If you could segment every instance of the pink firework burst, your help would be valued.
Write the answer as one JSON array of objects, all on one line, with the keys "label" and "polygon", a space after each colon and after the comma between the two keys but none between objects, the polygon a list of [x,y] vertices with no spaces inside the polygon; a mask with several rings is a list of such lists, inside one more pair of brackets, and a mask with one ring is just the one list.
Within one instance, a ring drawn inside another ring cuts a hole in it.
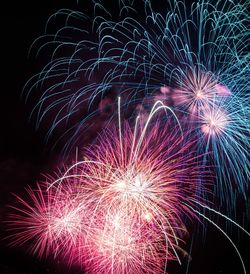
[{"label": "pink firework burst", "polygon": [[228,124],[230,121],[230,119],[227,113],[219,108],[218,106],[217,108],[209,109],[205,111],[204,112],[200,117],[201,124],[201,129],[203,133],[207,136],[211,137],[212,136],[219,136],[219,135],[224,133]]},{"label": "pink firework burst", "polygon": [[13,230],[12,243],[16,245],[22,245],[29,241],[33,245],[32,251],[40,256],[51,253],[62,256],[67,259],[69,263],[79,263],[90,273],[166,273],[168,260],[179,260],[180,253],[185,253],[183,245],[187,232],[184,221],[188,218],[192,219],[197,217],[192,208],[198,195],[197,183],[200,178],[199,158],[193,152],[194,142],[184,140],[179,128],[169,123],[162,124],[157,120],[152,121],[153,116],[159,109],[169,109],[157,101],[145,123],[139,121],[138,116],[133,130],[126,121],[122,127],[119,119],[119,128],[113,127],[104,131],[95,144],[84,151],[84,160],[77,162],[68,168],[65,173],[56,180],[46,185],[45,191],[39,185],[37,190],[27,190],[31,199],[29,203],[18,197],[20,208],[15,207],[16,213],[11,215],[9,222]]},{"label": "pink firework burst", "polygon": [[[186,231],[182,217],[187,216],[192,217],[192,214],[184,204],[184,202],[188,203],[189,197],[194,197],[194,191],[199,171],[194,164],[195,159],[188,152],[193,143],[184,145],[181,138],[177,136],[180,132],[170,133],[168,127],[161,129],[160,124],[156,124],[141,140],[143,130],[137,129],[138,138],[126,123],[122,140],[120,143],[119,131],[115,129],[108,131],[99,139],[99,143],[89,149],[86,154],[88,159],[79,165],[78,177],[83,179],[81,194],[84,201],[88,201],[88,211],[93,212],[89,225],[92,237],[87,237],[88,245],[95,248],[88,251],[89,259],[89,272],[100,273],[105,269],[105,273],[153,273],[160,273],[164,271],[164,264],[169,260],[178,260],[179,239],[185,235]],[[169,144],[163,140],[169,140]]]},{"label": "pink firework burst", "polygon": [[211,72],[202,71],[197,68],[189,69],[189,72],[180,71],[181,74],[179,82],[177,83],[178,89],[175,89],[173,96],[174,104],[178,106],[183,106],[187,107],[190,113],[193,114],[201,113],[208,108],[216,104],[216,99],[221,99],[222,97],[226,97],[231,96],[230,90],[225,86],[219,83],[218,81]]},{"label": "pink firework burst", "polygon": [[11,206],[16,212],[11,214],[7,222],[12,235],[10,236],[12,245],[19,245],[17,246],[27,245],[31,246],[31,252],[38,255],[39,257],[46,256],[53,254],[54,257],[61,255],[65,256],[72,253],[73,248],[81,241],[82,232],[84,221],[83,223],[82,207],[76,199],[77,194],[75,193],[73,184],[69,186],[65,184],[48,190],[48,183],[41,184],[38,184],[36,189],[27,188],[27,201],[19,196],[15,195],[19,206]]}]

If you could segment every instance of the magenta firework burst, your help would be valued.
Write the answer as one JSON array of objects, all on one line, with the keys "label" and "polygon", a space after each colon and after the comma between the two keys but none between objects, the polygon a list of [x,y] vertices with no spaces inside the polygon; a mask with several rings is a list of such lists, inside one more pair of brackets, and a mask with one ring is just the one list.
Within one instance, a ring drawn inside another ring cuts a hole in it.
[{"label": "magenta firework burst", "polygon": [[76,202],[73,183],[70,187],[65,184],[56,188],[51,188],[47,191],[48,185],[44,183],[42,184],[38,184],[35,189],[28,188],[26,200],[16,195],[19,206],[11,206],[16,212],[10,215],[9,221],[7,222],[11,231],[15,232],[12,237],[12,245],[22,245],[28,242],[31,248],[31,252],[36,254],[40,257],[50,255],[53,250],[54,257],[63,252],[65,256],[67,251],[72,251],[73,246],[79,243],[81,232],[83,225],[81,210],[82,210]]},{"label": "magenta firework burst", "polygon": [[[14,207],[15,213],[10,215],[9,223],[12,233],[12,245],[30,245],[32,252],[40,256],[52,254],[66,259],[70,263],[80,264],[91,273],[165,273],[168,261],[175,260],[180,261],[180,256],[184,251],[183,246],[187,235],[187,231],[184,220],[198,218],[197,214],[193,211],[198,197],[197,184],[200,179],[200,173],[199,158],[191,151],[195,144],[191,141],[185,142],[178,126],[173,127],[156,119],[151,127],[152,116],[162,108],[169,109],[158,102],[152,110],[147,121],[143,123],[138,116],[133,130],[126,121],[123,126],[107,128],[94,144],[84,151],[84,161],[78,161],[71,166],[57,179],[38,186],[36,190],[28,189],[28,201],[16,196],[20,205]],[[202,176],[208,178],[207,174],[203,172]]]}]

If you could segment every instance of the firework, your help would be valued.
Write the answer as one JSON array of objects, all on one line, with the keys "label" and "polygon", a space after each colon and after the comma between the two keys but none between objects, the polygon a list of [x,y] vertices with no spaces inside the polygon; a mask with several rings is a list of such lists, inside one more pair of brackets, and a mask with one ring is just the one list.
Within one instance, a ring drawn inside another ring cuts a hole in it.
[{"label": "firework", "polygon": [[10,231],[12,231],[11,241],[13,245],[24,246],[27,244],[31,246],[31,252],[41,257],[47,256],[52,254],[56,257],[62,254],[65,255],[72,252],[73,248],[81,241],[80,235],[81,237],[83,226],[83,222],[81,212],[83,210],[79,202],[76,207],[76,198],[73,192],[74,188],[72,184],[69,189],[65,184],[64,187],[52,188],[47,192],[48,184],[46,183],[38,185],[36,189],[27,188],[27,192],[28,196],[24,199],[16,195],[18,206],[11,206],[16,211],[9,218],[8,224]]},{"label": "firework", "polygon": [[186,108],[191,114],[201,114],[208,109],[214,106],[217,101],[221,100],[221,98],[230,96],[231,94],[227,87],[218,84],[217,80],[212,78],[214,76],[209,73],[205,73],[200,71],[197,69],[186,74],[178,85],[181,89],[175,89],[172,96],[175,106],[182,107]]},{"label": "firework", "polygon": [[248,137],[249,135],[249,121],[246,112],[248,107],[243,106],[244,102],[235,96],[228,97],[230,98],[222,100],[211,106],[198,115],[199,122],[198,129],[198,135],[201,141],[201,147],[212,151],[212,160],[215,164],[217,176],[217,194],[218,192],[222,200],[228,204],[228,209],[231,210],[232,205],[231,201],[235,200],[235,190],[243,195],[246,200],[247,178],[249,178],[249,171],[250,165],[248,157],[249,145]]},{"label": "firework", "polygon": [[[134,2],[122,0],[119,4],[119,18],[112,20],[112,14],[99,2],[94,1],[94,14],[92,18],[80,12],[61,10],[48,19],[46,34],[34,42],[33,48],[38,48],[38,54],[45,50],[46,57],[52,56],[47,65],[26,84],[24,91],[27,102],[32,96],[32,92],[42,91],[30,116],[36,115],[37,129],[45,120],[51,125],[47,138],[60,128],[64,129],[62,138],[66,137],[65,151],[75,149],[76,139],[82,138],[83,127],[96,123],[96,115],[103,115],[107,104],[115,114],[111,98],[105,97],[112,89],[123,96],[125,108],[134,107],[138,111],[143,100],[152,102],[162,98],[175,109],[175,122],[160,118],[150,125],[152,117],[159,109],[170,109],[157,101],[151,111],[144,110],[143,117],[137,118],[133,129],[128,123],[121,124],[121,104],[118,109],[119,126],[106,129],[97,142],[84,151],[85,160],[77,162],[67,169],[64,175],[46,185],[46,192],[39,185],[37,190],[28,190],[31,204],[17,197],[24,209],[15,208],[18,213],[11,215],[10,223],[16,233],[13,237],[13,244],[20,245],[34,241],[32,251],[40,256],[52,253],[68,259],[69,263],[79,263],[91,273],[163,273],[167,268],[167,262],[171,260],[180,261],[179,252],[184,252],[180,243],[186,238],[185,219],[203,218],[212,224],[228,238],[237,252],[246,271],[238,250],[226,233],[212,220],[206,216],[204,211],[208,210],[234,223],[231,219],[207,206],[203,199],[210,195],[206,185],[210,183],[209,166],[214,166],[216,176],[215,191],[222,205],[226,205],[229,213],[233,211],[238,193],[246,200],[247,179],[249,175],[249,98],[248,94],[249,78],[249,57],[247,43],[249,39],[247,2],[202,0],[189,5],[182,1],[166,1],[166,12],[159,13],[151,0],[141,1],[144,7],[140,18],[136,12]],[[60,17],[65,18],[65,25],[50,34],[50,27]]]},{"label": "firework", "polygon": [[[17,213],[11,215],[9,222],[13,231],[12,245],[22,245],[29,242],[33,242],[32,251],[40,256],[52,253],[56,256],[62,256],[69,259],[70,263],[80,263],[92,273],[112,273],[165,273],[168,261],[177,259],[180,263],[179,253],[183,252],[182,245],[187,233],[184,220],[188,218],[192,220],[196,218],[188,206],[195,206],[191,199],[200,199],[196,190],[197,182],[200,178],[200,172],[199,159],[191,148],[195,142],[185,142],[177,124],[176,128],[156,120],[151,128],[153,116],[162,109],[169,109],[157,101],[145,124],[139,122],[138,117],[133,131],[127,122],[122,126],[119,118],[119,128],[112,127],[104,131],[101,137],[90,147],[84,153],[86,160],[77,162],[68,168],[65,173],[56,180],[46,183],[46,191],[39,186],[36,191],[28,190],[31,203],[17,197],[21,207],[14,207]],[[203,176],[208,179],[209,172],[203,172]]]}]

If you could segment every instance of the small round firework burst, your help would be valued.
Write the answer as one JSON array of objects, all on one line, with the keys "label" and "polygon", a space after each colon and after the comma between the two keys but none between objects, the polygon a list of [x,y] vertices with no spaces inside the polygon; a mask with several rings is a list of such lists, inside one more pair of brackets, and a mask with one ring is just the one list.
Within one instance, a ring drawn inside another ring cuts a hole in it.
[{"label": "small round firework burst", "polygon": [[202,71],[197,68],[189,69],[188,72],[180,70],[180,77],[177,81],[177,89],[174,90],[173,96],[173,100],[175,105],[187,108],[191,114],[200,114],[207,109],[213,106],[218,101],[231,95],[230,91],[227,87],[220,84],[213,74],[214,73]]},{"label": "small round firework burst", "polygon": [[201,131],[210,138],[214,136],[220,137],[219,136],[219,135],[225,133],[226,128],[228,124],[229,122],[230,124],[230,119],[226,113],[218,108],[217,109],[213,108],[212,110],[206,110],[202,116],[201,114],[201,123],[202,123],[201,127]]},{"label": "small round firework burst", "polygon": [[63,254],[65,256],[72,251],[73,247],[79,243],[82,232],[84,222],[83,221],[81,211],[83,210],[81,204],[77,203],[73,185],[62,185],[56,188],[50,188],[48,191],[48,183],[41,184],[38,184],[36,189],[27,188],[28,195],[27,202],[22,198],[16,195],[15,194],[19,206],[10,206],[17,212],[14,214],[10,214],[8,222],[9,230],[13,233],[10,237],[12,240],[12,245],[19,245],[21,246],[27,244],[31,246],[31,252],[38,255],[40,257],[52,254],[56,257]]}]

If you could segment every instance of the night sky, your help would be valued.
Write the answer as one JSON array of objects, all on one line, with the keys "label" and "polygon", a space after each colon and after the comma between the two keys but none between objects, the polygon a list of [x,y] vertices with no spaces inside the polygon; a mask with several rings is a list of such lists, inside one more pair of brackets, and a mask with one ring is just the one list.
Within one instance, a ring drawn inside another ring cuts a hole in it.
[{"label": "night sky", "polygon": [[[35,58],[28,58],[28,50],[33,40],[44,32],[44,26],[48,17],[61,8],[77,8],[73,0],[69,1],[52,0],[50,1],[34,1],[24,4],[25,1],[11,1],[3,7],[1,3],[1,67],[0,116],[1,133],[0,138],[0,214],[1,222],[0,227],[1,239],[6,236],[4,221],[8,210],[6,206],[13,199],[10,193],[17,193],[22,194],[26,185],[34,186],[44,173],[51,173],[57,164],[60,151],[60,145],[52,151],[50,145],[45,144],[44,139],[46,128],[35,131],[33,122],[28,120],[31,106],[25,105],[21,95],[22,88],[28,79],[41,68]],[[243,273],[241,268],[240,261],[234,249],[221,233],[208,224],[206,237],[197,232],[193,243],[192,259],[188,274],[227,274],[231,273],[238,274]],[[24,249],[8,247],[6,240],[0,240],[0,273],[6,274],[61,273],[84,273],[78,269],[69,269],[61,262],[54,262],[50,259],[40,261],[31,255]],[[236,229],[232,229],[229,233],[242,254],[249,273],[250,272],[249,251],[250,240]],[[169,274],[186,273],[185,269],[172,262],[169,268]],[[241,208],[239,204],[237,219],[242,224]],[[244,226],[250,230],[249,222]],[[188,249],[191,241],[187,240]],[[79,7],[82,11],[83,4]],[[223,226],[224,222],[218,222]]]}]

